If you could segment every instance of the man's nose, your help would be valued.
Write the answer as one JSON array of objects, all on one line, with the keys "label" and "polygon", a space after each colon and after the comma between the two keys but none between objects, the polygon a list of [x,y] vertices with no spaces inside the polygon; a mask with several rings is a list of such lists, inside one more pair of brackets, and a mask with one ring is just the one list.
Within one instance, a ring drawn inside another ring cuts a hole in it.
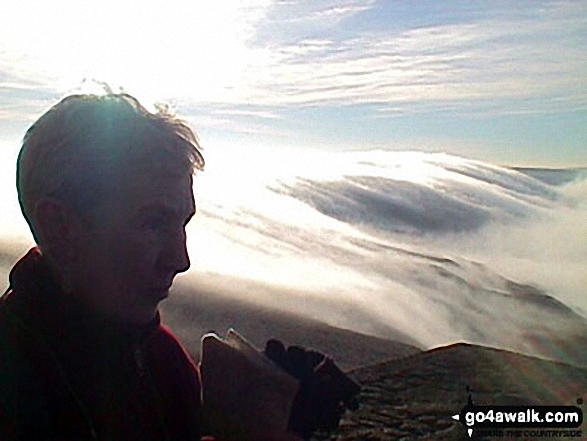
[{"label": "man's nose", "polygon": [[187,246],[187,239],[184,227],[180,232],[175,234],[170,238],[165,259],[166,266],[173,270],[175,274],[187,271],[190,266],[190,261]]}]

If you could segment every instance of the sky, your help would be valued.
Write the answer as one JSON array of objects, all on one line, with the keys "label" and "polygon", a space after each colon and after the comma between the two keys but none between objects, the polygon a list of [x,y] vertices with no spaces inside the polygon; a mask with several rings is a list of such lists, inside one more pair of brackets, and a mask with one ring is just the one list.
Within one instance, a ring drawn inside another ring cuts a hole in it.
[{"label": "sky", "polygon": [[587,166],[587,1],[441,1],[314,0],[104,1],[63,1],[3,0],[0,5],[0,141],[15,146],[28,126],[49,106],[71,92],[92,90],[93,79],[136,95],[143,103],[168,102],[195,127],[206,150],[253,146],[263,149],[368,150],[372,149],[441,151],[504,165],[547,166]]}]

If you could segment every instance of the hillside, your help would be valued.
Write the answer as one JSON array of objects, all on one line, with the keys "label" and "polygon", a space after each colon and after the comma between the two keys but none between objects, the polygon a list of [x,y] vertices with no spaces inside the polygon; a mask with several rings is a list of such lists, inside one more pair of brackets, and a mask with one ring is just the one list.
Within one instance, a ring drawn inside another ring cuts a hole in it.
[{"label": "hillside", "polygon": [[363,384],[360,410],[346,415],[338,432],[330,436],[315,437],[321,440],[465,440],[469,439],[461,424],[450,417],[459,412],[468,401],[467,385],[471,388],[474,403],[478,405],[512,405],[545,404],[575,405],[578,398],[587,398],[587,369],[527,356],[503,350],[460,343],[419,353],[400,359],[354,370],[351,375]]}]

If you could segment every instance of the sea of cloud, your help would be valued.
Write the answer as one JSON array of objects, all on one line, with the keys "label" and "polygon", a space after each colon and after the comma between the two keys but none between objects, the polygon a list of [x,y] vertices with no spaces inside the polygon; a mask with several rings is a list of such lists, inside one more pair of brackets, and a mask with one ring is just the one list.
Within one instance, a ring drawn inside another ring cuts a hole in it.
[{"label": "sea of cloud", "polygon": [[587,283],[583,269],[587,263],[587,183],[585,170],[513,169],[440,153],[369,151],[365,152],[265,154],[264,163],[272,165],[261,170],[246,159],[236,160],[226,169],[212,167],[200,178],[200,213],[191,232],[191,245],[194,251],[194,284],[221,281],[227,294],[261,302],[324,320],[336,325],[383,336],[405,334],[427,347],[462,340],[554,356],[553,339],[571,342],[587,338]]},{"label": "sea of cloud", "polygon": [[[513,169],[440,153],[376,151],[353,152],[261,151],[251,148],[207,153],[207,170],[196,178],[195,186],[198,212],[188,228],[188,244],[193,266],[182,282],[193,287],[301,314],[349,329],[385,337],[406,338],[427,347],[458,341],[481,343],[566,359],[573,356],[578,343],[587,341],[587,170]],[[2,185],[2,275],[6,273],[14,256],[31,244],[16,202],[13,177],[7,174]]]}]

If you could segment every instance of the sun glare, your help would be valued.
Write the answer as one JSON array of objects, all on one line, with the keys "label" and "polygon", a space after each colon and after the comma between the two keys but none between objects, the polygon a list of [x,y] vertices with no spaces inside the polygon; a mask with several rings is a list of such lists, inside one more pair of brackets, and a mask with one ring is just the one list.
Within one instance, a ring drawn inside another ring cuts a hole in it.
[{"label": "sun glare", "polygon": [[107,82],[114,87],[121,86],[142,97],[149,97],[156,90],[158,98],[188,96],[197,101],[215,101],[231,93],[239,81],[246,64],[247,44],[253,29],[251,24],[262,12],[262,8],[245,8],[235,0],[208,2],[135,2],[23,2],[8,1],[2,8],[9,13],[0,19],[0,39],[9,45],[4,49],[15,70],[22,72],[36,72],[40,81],[45,80],[66,89],[86,78]]}]

